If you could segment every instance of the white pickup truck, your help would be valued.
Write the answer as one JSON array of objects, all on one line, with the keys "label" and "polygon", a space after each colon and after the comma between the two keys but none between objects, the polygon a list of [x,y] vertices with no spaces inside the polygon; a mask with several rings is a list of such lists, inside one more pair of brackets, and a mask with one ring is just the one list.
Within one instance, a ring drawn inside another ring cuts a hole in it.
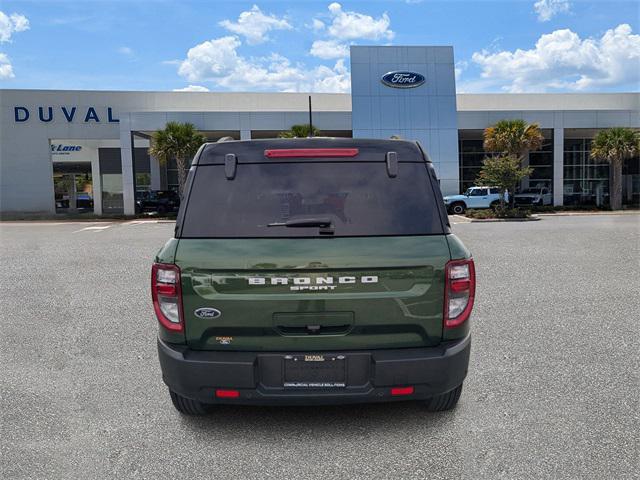
[{"label": "white pickup truck", "polygon": [[553,196],[547,187],[534,187],[525,189],[514,195],[514,201],[516,205],[525,205],[544,206],[553,204]]},{"label": "white pickup truck", "polygon": [[[451,195],[443,197],[445,204],[449,213],[458,214],[462,214],[468,209],[483,209],[494,208],[498,206],[500,202],[500,198],[499,189],[495,187],[470,187],[464,194],[458,195]],[[508,193],[505,191],[505,202],[508,201]]]}]

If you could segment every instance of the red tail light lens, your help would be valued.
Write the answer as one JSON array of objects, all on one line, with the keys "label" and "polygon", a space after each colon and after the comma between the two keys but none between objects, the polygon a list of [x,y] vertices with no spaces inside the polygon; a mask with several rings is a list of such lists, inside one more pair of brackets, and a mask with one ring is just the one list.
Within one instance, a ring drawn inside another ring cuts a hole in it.
[{"label": "red tail light lens", "polygon": [[155,263],[152,268],[152,275],[151,284],[153,304],[157,319],[162,326],[168,330],[176,332],[180,332],[184,329],[182,306],[182,298],[180,284],[180,269],[176,265],[168,264]]},{"label": "red tail light lens", "polygon": [[215,393],[217,398],[239,398],[240,394],[241,393],[237,390],[233,390],[217,389]]},{"label": "red tail light lens", "polygon": [[414,392],[414,387],[412,386],[409,386],[405,387],[395,387],[391,388],[391,395],[394,396],[399,396],[412,395]]},{"label": "red tail light lens", "polygon": [[445,281],[444,324],[444,328],[451,328],[456,327],[464,323],[470,316],[473,306],[475,294],[475,266],[472,259],[465,259],[463,260],[453,260],[448,262],[445,268]]},{"label": "red tail light lens", "polygon": [[309,148],[305,149],[273,149],[265,150],[264,153],[265,157],[270,158],[310,158],[333,157],[353,157],[357,156],[359,152],[359,148]]}]

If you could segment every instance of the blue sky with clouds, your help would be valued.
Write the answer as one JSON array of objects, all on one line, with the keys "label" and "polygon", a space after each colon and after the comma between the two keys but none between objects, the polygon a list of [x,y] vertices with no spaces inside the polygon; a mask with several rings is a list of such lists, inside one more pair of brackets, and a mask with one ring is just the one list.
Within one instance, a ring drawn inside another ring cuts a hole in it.
[{"label": "blue sky with clouds", "polygon": [[347,92],[349,88],[348,45],[454,45],[458,92],[583,92],[638,91],[640,82],[640,9],[638,1],[526,0],[498,1],[453,1],[415,0],[379,1],[188,1],[149,0],[145,1],[28,1],[3,0],[0,4],[0,88],[144,90],[287,91]]}]

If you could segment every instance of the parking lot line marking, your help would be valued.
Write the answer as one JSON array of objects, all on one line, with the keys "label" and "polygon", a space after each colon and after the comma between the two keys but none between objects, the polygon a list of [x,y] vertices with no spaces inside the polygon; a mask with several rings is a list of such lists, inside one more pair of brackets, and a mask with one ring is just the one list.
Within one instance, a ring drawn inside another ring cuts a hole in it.
[{"label": "parking lot line marking", "polygon": [[42,221],[43,222],[35,221],[0,221],[0,227],[9,226],[21,226],[19,227],[28,226],[34,226],[38,227],[43,226],[49,226],[72,225],[80,225],[85,224],[88,222],[78,221],[52,222]]},{"label": "parking lot line marking", "polygon": [[109,225],[103,226],[91,226],[80,229],[73,232],[71,233],[77,233],[85,231],[91,231],[95,232],[102,231],[111,227],[112,226],[110,223]]},{"label": "parking lot line marking", "polygon": [[466,223],[470,223],[470,220],[466,217],[458,215],[450,215],[451,223],[456,224]]},{"label": "parking lot line marking", "polygon": [[130,226],[135,226],[143,224],[153,224],[158,223],[158,220],[134,220],[132,221],[126,222],[125,225]]}]

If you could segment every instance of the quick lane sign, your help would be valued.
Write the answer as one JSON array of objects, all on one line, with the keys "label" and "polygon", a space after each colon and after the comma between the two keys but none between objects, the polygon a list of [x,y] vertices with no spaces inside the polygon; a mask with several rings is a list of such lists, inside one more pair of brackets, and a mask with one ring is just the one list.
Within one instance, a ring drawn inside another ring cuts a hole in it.
[{"label": "quick lane sign", "polygon": [[51,144],[51,151],[52,155],[69,155],[73,152],[79,152],[83,149],[81,145],[75,145],[55,144]]},{"label": "quick lane sign", "polygon": [[91,106],[82,108],[75,106],[62,106],[58,107],[48,106],[38,106],[31,109],[25,106],[14,106],[14,119],[16,123],[22,123],[27,122],[31,117],[45,123],[50,123],[56,118],[65,120],[69,123],[77,122],[90,123],[118,123],[119,119],[115,118],[112,107],[98,108]]}]

